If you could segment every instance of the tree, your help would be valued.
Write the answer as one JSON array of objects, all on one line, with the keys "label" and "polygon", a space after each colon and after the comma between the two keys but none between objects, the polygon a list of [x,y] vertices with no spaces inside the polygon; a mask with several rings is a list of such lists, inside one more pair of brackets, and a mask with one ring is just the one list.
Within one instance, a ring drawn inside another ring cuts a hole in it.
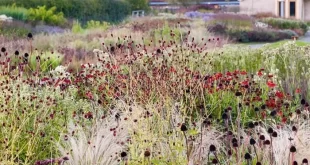
[{"label": "tree", "polygon": [[149,10],[149,7],[148,0],[127,0],[131,7],[132,12],[134,10],[147,10],[145,11]]},{"label": "tree", "polygon": [[174,4],[178,4],[183,6],[186,7],[191,6],[189,5],[199,4],[201,0],[169,0],[170,3]]}]

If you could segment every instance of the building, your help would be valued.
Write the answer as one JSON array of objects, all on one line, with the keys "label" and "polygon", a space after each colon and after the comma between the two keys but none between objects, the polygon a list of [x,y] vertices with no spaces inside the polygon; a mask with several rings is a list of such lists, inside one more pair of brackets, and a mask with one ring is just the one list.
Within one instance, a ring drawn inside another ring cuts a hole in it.
[{"label": "building", "polygon": [[244,13],[250,14],[254,14],[260,12],[270,12],[280,17],[287,18],[293,18],[303,20],[310,20],[310,0],[240,0],[240,11]]},{"label": "building", "polygon": [[[232,5],[239,5],[239,1],[237,0],[198,0],[198,4],[203,5],[229,5],[227,6]],[[149,5],[152,6],[161,6],[174,5],[170,3],[172,1],[166,0],[149,0]],[[190,2],[188,3],[193,5],[197,4],[197,1],[195,0],[191,1],[187,1]],[[173,0],[176,2],[177,2],[177,0]]]}]

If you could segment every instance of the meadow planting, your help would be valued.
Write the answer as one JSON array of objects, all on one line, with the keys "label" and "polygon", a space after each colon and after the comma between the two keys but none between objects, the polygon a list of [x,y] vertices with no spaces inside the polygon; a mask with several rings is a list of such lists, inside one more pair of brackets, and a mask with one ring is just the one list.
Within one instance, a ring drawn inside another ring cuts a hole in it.
[{"label": "meadow planting", "polygon": [[[309,103],[310,91],[310,46],[298,46],[293,40],[276,47],[263,47],[255,50],[245,46],[224,45],[228,42],[225,37],[210,33],[204,21],[185,18],[177,18],[166,21],[149,19],[134,21],[117,26],[102,22],[89,22],[85,30],[77,22],[72,30],[57,34],[28,34],[20,39],[1,37],[0,50],[0,126],[0,164],[7,165],[46,165],[50,164],[67,165],[207,165],[213,164],[238,165],[307,165],[310,158],[310,108]],[[253,26],[240,21],[237,26]],[[222,21],[225,16],[218,16]]]}]

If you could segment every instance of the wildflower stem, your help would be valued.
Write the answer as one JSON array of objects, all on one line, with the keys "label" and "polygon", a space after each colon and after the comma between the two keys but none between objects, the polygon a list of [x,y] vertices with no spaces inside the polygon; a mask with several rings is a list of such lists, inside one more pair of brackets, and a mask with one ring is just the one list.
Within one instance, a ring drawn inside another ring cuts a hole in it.
[{"label": "wildflower stem", "polygon": [[257,162],[259,160],[258,155],[256,149],[256,148],[253,144],[255,154],[256,156]]},{"label": "wildflower stem", "polygon": [[185,131],[183,131],[183,134],[185,139],[187,152],[186,151],[187,156],[187,160],[189,163],[189,150],[188,141]]}]

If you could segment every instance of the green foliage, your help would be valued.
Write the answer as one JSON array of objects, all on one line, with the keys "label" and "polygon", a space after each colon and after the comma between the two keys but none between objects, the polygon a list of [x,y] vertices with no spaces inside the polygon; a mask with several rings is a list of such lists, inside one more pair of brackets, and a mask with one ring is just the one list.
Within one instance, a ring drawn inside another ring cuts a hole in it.
[{"label": "green foliage", "polygon": [[21,22],[15,21],[13,22],[0,22],[0,35],[2,35],[9,38],[22,37],[27,36],[28,33],[31,32],[31,27],[29,27],[23,23]]},{"label": "green foliage", "polygon": [[148,11],[150,9],[148,4],[148,0],[127,0],[129,3],[131,7],[131,10],[144,10]]},{"label": "green foliage", "polygon": [[80,33],[84,31],[84,30],[81,25],[81,23],[77,20],[73,22],[72,31],[74,33]]},{"label": "green foliage", "polygon": [[248,30],[253,29],[254,25],[253,20],[251,17],[245,15],[229,14],[218,14],[214,16],[214,19],[208,22],[208,26],[210,26],[220,24],[228,28],[229,29],[241,29]]},{"label": "green foliage", "polygon": [[[273,49],[278,48],[283,46],[281,45],[284,45],[291,41],[292,40],[285,40],[281,41],[269,44],[264,47],[267,49]],[[310,44],[309,42],[297,41],[299,40],[295,41],[295,44],[298,46],[309,46]]]},{"label": "green foliage", "polygon": [[21,7],[17,7],[16,4],[14,4],[10,6],[0,6],[0,15],[4,14],[5,15],[9,17],[11,17],[16,20],[20,20],[24,21],[27,20],[28,10],[25,8]]},{"label": "green foliage", "polygon": [[47,23],[45,24],[56,25],[62,25],[64,24],[66,20],[62,12],[56,13],[56,7],[52,7],[48,9],[46,9],[46,6],[39,6],[36,8],[30,8],[29,10],[29,14],[28,19],[32,21],[38,22],[41,21]]},{"label": "green foliage", "polygon": [[181,4],[183,6],[187,7],[191,5],[191,3],[197,4],[202,0],[169,0],[171,3],[176,4]]},{"label": "green foliage", "polygon": [[90,29],[99,28],[105,30],[106,30],[110,27],[110,23],[106,22],[103,21],[103,22],[91,20],[87,22],[86,25],[86,29]]},{"label": "green foliage", "polygon": [[79,21],[77,20],[76,19],[73,23],[73,25],[71,31],[74,33],[81,33],[88,29],[97,29],[106,30],[111,26],[110,23],[106,22],[102,21],[104,22],[96,21],[92,20],[87,22],[85,28],[83,28],[83,27]]},{"label": "green foliage", "polygon": [[55,7],[57,8],[55,12],[62,12],[66,18],[74,18],[79,20],[83,24],[90,20],[96,20],[112,22],[120,22],[130,14],[131,10],[130,4],[125,0],[118,1],[104,0],[30,0],[7,0],[3,1],[0,1],[0,5],[11,5],[14,1],[17,6],[21,6],[27,8],[35,8],[38,6],[46,6],[46,8],[50,8]]},{"label": "green foliage", "polygon": [[219,21],[217,20],[207,26],[209,32],[219,35],[225,35],[229,37],[233,40],[235,41],[242,42],[272,42],[281,40],[286,39],[291,39],[292,36],[297,36],[297,33],[294,31],[289,29],[283,30],[266,29],[260,28],[256,28],[250,27],[250,24],[247,25],[247,21],[243,22],[243,24],[241,20],[240,23],[232,23],[235,21]]},{"label": "green foliage", "polygon": [[281,40],[286,39],[291,39],[294,35],[294,33],[283,31],[278,30],[262,29],[246,30],[230,29],[226,31],[227,35],[232,39],[241,42],[272,42]]},{"label": "green foliage", "polygon": [[283,29],[291,29],[293,30],[298,29],[302,29],[305,34],[308,30],[308,26],[305,22],[297,20],[293,20],[278,18],[263,18],[265,19],[261,19],[261,21],[270,25],[274,28]]},{"label": "green foliage", "polygon": [[[176,28],[169,26],[168,22],[165,22],[165,23],[162,28],[158,28],[152,31],[151,30],[151,35],[154,41],[165,39],[163,40],[172,40],[178,42],[178,43],[181,42],[181,37],[183,34],[184,36],[186,32],[181,31],[179,28]],[[174,33],[174,36],[171,36],[171,31],[173,35]]]},{"label": "green foliage", "polygon": [[50,52],[45,52],[40,55],[40,62],[38,62],[37,58],[36,60],[37,56],[34,56],[36,55],[31,56],[29,63],[29,68],[30,66],[31,70],[36,71],[37,68],[40,68],[40,71],[45,72],[55,69],[57,66],[61,65],[62,60],[63,56],[62,54],[57,53],[53,53],[53,54]]}]

